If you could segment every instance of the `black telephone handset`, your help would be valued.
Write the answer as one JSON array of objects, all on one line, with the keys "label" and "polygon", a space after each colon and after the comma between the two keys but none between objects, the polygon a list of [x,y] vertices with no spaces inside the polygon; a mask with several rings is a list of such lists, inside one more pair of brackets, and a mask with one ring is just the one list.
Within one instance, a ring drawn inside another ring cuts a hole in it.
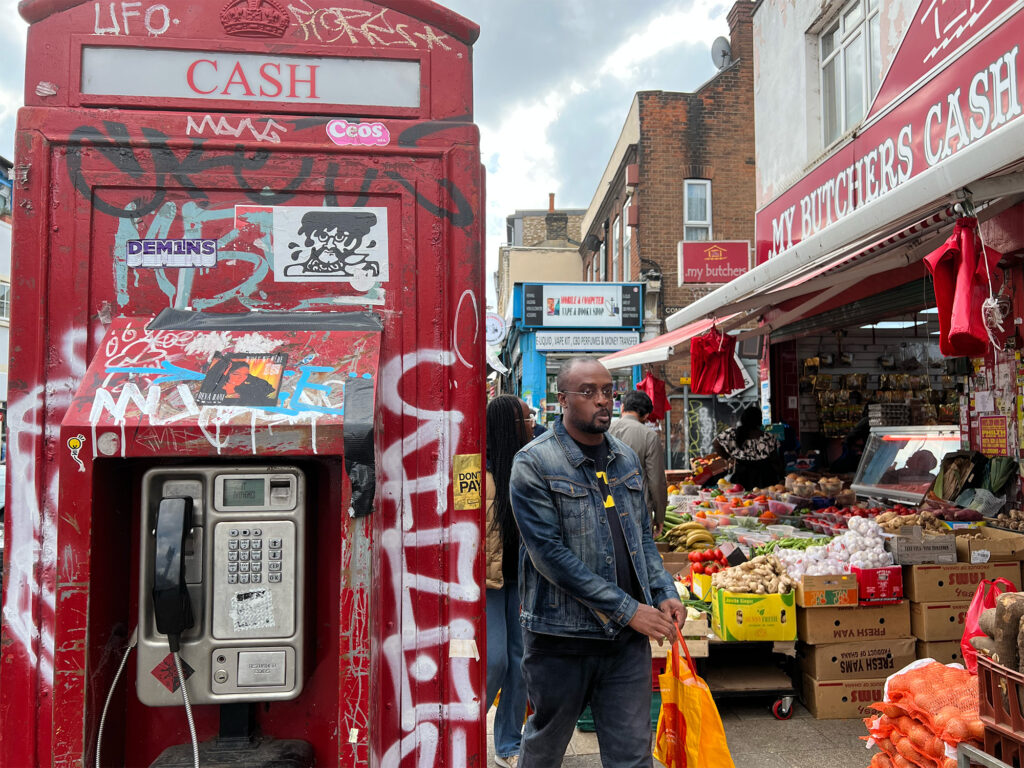
[{"label": "black telephone handset", "polygon": [[185,581],[185,566],[184,551],[186,539],[192,529],[193,499],[186,497],[161,499],[157,511],[152,594],[155,620],[158,631],[166,635],[171,652],[178,652],[181,632],[193,627],[194,621],[191,602]]}]

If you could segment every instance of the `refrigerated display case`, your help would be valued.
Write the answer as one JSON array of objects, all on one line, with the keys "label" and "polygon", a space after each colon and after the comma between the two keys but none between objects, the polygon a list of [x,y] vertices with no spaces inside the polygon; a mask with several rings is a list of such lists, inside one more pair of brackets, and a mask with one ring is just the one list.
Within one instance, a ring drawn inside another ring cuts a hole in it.
[{"label": "refrigerated display case", "polygon": [[934,483],[944,455],[960,448],[960,428],[952,426],[911,426],[907,427],[873,427],[851,487],[858,495],[915,505],[921,502]]}]

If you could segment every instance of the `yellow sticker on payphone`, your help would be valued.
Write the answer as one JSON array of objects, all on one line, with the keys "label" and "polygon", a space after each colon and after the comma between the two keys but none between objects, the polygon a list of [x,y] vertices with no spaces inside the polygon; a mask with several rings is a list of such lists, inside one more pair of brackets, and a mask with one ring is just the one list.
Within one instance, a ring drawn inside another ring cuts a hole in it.
[{"label": "yellow sticker on payphone", "polygon": [[454,455],[453,472],[453,487],[454,507],[456,511],[475,509],[481,506],[482,473],[481,466],[481,454]]}]

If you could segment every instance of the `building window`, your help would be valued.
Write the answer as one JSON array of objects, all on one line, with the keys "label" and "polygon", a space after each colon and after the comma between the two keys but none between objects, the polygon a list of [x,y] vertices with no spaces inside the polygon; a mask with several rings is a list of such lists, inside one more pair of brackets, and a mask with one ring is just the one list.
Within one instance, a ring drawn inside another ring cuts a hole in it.
[{"label": "building window", "polygon": [[822,112],[824,142],[827,147],[859,124],[880,84],[881,66],[880,25],[880,0],[852,0],[843,9],[836,20],[829,25],[820,37]]},{"label": "building window", "polygon": [[628,196],[623,206],[621,218],[622,224],[622,263],[623,281],[627,282],[631,280],[631,228],[628,224],[628,209],[632,200]]},{"label": "building window", "polygon": [[712,236],[711,225],[712,216],[711,211],[711,182],[707,180],[685,180],[684,185],[684,239],[688,241],[699,241],[710,240]]},{"label": "building window", "polygon": [[599,251],[599,275],[598,273],[599,280],[603,282],[607,280],[607,259],[606,242],[602,242]]},{"label": "building window", "polygon": [[618,282],[620,277],[620,241],[621,219],[617,217],[614,222],[612,230],[612,282]]},{"label": "building window", "polygon": [[9,322],[10,318],[10,284],[6,282],[0,282],[0,321],[4,321]]}]

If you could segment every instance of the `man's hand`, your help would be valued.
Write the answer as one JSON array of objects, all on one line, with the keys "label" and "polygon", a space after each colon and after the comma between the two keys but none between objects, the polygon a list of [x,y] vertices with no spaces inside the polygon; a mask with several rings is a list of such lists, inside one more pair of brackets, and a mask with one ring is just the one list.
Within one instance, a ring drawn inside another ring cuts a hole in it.
[{"label": "man's hand", "polygon": [[653,538],[658,539],[662,535],[663,529],[663,524],[654,523],[652,531],[653,531]]},{"label": "man's hand", "polygon": [[686,610],[679,599],[670,598],[659,603],[659,610],[671,620],[676,626],[681,628],[685,622],[686,618]]},{"label": "man's hand", "polygon": [[[675,637],[675,627],[669,614],[646,604],[641,604],[628,625],[636,631],[662,643]],[[677,602],[681,611],[682,605],[678,601],[666,600],[662,604]]]}]

